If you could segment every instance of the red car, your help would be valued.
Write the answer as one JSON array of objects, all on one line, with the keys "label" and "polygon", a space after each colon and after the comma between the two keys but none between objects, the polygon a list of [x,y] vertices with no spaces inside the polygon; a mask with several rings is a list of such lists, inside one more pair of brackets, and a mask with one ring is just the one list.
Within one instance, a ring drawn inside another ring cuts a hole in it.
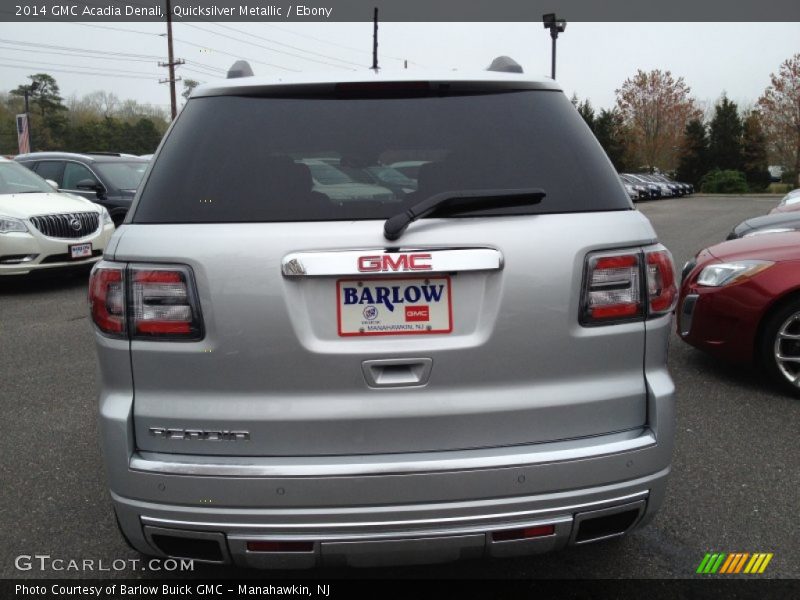
[{"label": "red car", "polygon": [[740,364],[753,364],[763,369],[775,381],[795,394],[800,395],[800,231],[749,237],[725,242],[703,250],[684,267],[678,307],[677,327],[679,336],[686,342],[717,357]]}]

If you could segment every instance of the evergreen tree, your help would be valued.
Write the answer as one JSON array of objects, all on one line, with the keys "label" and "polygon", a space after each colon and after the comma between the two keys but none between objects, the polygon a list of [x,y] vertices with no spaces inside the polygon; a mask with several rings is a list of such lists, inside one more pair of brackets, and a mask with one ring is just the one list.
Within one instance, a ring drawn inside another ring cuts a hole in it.
[{"label": "evergreen tree", "polygon": [[742,171],[742,151],[741,147],[742,127],[742,122],[738,114],[738,106],[724,95],[715,107],[715,113],[710,125],[709,140],[709,150],[710,166],[722,170],[729,170]]},{"label": "evergreen tree", "polygon": [[742,164],[747,182],[752,191],[762,191],[769,185],[770,179],[768,168],[767,141],[762,126],[761,117],[758,112],[752,111],[746,117],[743,125],[742,148]]},{"label": "evergreen tree", "polygon": [[618,172],[623,172],[629,169],[628,152],[628,132],[625,127],[622,115],[616,110],[602,109],[600,113],[594,120],[594,133]]},{"label": "evergreen tree", "polygon": [[709,145],[706,127],[700,119],[693,119],[687,124],[680,150],[679,163],[676,176],[678,180],[690,183],[699,189],[700,180],[709,171],[708,159]]}]

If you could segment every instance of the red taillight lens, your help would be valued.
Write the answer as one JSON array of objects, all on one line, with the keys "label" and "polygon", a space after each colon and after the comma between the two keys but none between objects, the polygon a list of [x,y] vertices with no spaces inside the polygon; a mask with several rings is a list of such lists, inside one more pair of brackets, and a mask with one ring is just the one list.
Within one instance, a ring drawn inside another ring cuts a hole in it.
[{"label": "red taillight lens", "polygon": [[647,271],[647,279],[650,314],[655,316],[668,313],[672,311],[677,301],[678,292],[675,277],[675,271],[671,255],[666,249],[646,253]]},{"label": "red taillight lens", "polygon": [[624,253],[615,253],[611,254],[592,254],[587,259],[587,269],[584,290],[582,321],[585,325],[633,319],[643,315],[643,306],[641,301],[640,254]]},{"label": "red taillight lens", "polygon": [[131,332],[133,336],[142,338],[161,337],[188,339],[199,339],[202,335],[198,304],[194,292],[190,273],[186,267],[173,267],[157,268],[144,265],[134,265],[129,268],[130,308]]},{"label": "red taillight lens", "polygon": [[97,327],[106,334],[122,336],[126,333],[124,279],[124,269],[115,267],[97,267],[92,272],[89,284],[89,300],[91,316]]}]

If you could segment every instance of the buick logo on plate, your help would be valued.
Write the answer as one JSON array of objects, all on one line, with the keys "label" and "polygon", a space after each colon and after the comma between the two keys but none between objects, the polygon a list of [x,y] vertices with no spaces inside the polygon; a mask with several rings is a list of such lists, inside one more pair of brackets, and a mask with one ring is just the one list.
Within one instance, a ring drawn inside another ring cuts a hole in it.
[{"label": "buick logo on plate", "polygon": [[73,217],[69,222],[69,226],[75,231],[80,231],[82,226],[81,223],[77,218]]}]

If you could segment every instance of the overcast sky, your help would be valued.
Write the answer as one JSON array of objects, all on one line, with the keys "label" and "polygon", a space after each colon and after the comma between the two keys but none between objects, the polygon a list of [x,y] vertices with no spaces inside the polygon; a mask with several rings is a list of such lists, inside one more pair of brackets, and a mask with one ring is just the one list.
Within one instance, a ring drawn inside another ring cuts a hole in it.
[{"label": "overcast sky", "polygon": [[[800,50],[800,23],[591,23],[571,22],[558,41],[557,78],[567,93],[589,98],[595,107],[610,107],[614,102],[616,89],[639,68],[669,70],[685,79],[698,101],[713,103],[723,91],[740,105],[753,104],[769,82],[769,73],[777,71],[781,62]],[[65,97],[100,90],[113,91],[117,96],[168,107],[168,87],[157,82],[167,74],[151,56],[166,59],[165,24],[156,23],[96,23],[89,25],[62,23],[0,23],[0,90],[7,91],[24,82],[30,73],[47,72],[55,76]],[[257,76],[288,72],[277,67],[301,71],[342,71],[370,66],[372,23],[206,23],[174,24],[175,56],[191,62],[177,70],[179,75],[206,82],[223,73],[237,57],[249,59]],[[550,76],[550,37],[540,23],[381,23],[380,30],[381,67],[387,71],[403,68],[403,59],[409,60],[409,69],[438,68],[465,70],[485,68],[496,55],[511,55],[533,76]],[[124,55],[132,54],[147,55],[144,59]],[[44,48],[41,43],[62,48]]]}]

